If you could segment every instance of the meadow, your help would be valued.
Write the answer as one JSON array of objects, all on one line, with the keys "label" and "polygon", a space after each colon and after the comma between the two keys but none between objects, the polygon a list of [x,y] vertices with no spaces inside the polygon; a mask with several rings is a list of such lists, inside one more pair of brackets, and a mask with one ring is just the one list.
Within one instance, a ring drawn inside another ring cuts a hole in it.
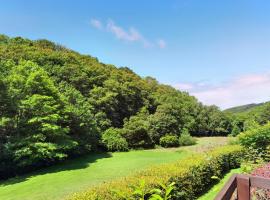
[{"label": "meadow", "polygon": [[161,164],[173,162],[187,157],[198,152],[207,151],[214,147],[226,144],[228,138],[222,137],[202,137],[204,138],[199,138],[197,144],[189,147],[169,148],[166,149],[162,148],[147,150],[139,150],[127,152],[103,153],[94,153],[78,158],[79,159],[68,160],[60,164],[22,176],[0,182],[0,193],[1,199],[10,200],[37,200],[48,200],[52,199],[59,200],[72,193],[80,191],[92,186],[118,178],[126,176],[151,166]]}]

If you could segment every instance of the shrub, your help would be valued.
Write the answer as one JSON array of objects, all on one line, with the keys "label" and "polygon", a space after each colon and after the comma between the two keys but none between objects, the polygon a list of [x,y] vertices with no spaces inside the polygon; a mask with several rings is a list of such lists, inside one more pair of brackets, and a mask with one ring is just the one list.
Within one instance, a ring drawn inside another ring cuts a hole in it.
[{"label": "shrub", "polygon": [[180,146],[188,146],[196,144],[196,139],[191,136],[187,129],[184,129],[182,132],[181,137],[180,135],[179,142]]},{"label": "shrub", "polygon": [[109,151],[128,151],[128,144],[126,140],[126,139],[121,136],[120,131],[119,129],[111,128],[105,131],[102,136],[102,141],[103,143]]},{"label": "shrub", "polygon": [[269,123],[263,126],[258,127],[248,130],[245,132],[241,133],[238,137],[240,144],[245,147],[250,148],[256,149],[260,151],[265,151],[269,145],[270,143],[270,121]]},{"label": "shrub", "polygon": [[169,135],[167,135],[161,138],[160,139],[160,145],[163,147],[167,147],[165,148],[170,147],[177,147],[179,146],[179,142],[177,136]]},{"label": "shrub", "polygon": [[177,162],[153,167],[137,173],[137,174],[121,179],[99,185],[86,191],[74,195],[70,197],[70,200],[113,200],[126,199],[133,200],[138,199],[134,194],[134,189],[143,179],[144,183],[143,191],[148,194],[144,194],[145,199],[149,199],[151,195],[148,192],[160,187],[160,184],[167,185],[174,183],[174,188],[171,194],[172,199],[192,200],[197,198],[200,194],[208,189],[211,184],[214,184],[216,180],[212,178],[213,176],[222,177],[228,170],[239,167],[243,156],[243,148],[238,145],[231,145],[216,149],[208,153],[200,154],[193,156]]}]

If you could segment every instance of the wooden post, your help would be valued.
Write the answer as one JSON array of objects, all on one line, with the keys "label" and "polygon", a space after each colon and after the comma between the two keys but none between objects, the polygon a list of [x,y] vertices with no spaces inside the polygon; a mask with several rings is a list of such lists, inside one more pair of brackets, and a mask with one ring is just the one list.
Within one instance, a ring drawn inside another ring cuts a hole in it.
[{"label": "wooden post", "polygon": [[237,192],[238,200],[250,200],[250,180],[249,176],[239,175],[237,175]]},{"label": "wooden post", "polygon": [[234,192],[237,186],[237,182],[236,179],[237,175],[235,173],[234,176],[233,174],[222,189],[217,195],[215,198],[215,200],[230,200],[232,195]]}]

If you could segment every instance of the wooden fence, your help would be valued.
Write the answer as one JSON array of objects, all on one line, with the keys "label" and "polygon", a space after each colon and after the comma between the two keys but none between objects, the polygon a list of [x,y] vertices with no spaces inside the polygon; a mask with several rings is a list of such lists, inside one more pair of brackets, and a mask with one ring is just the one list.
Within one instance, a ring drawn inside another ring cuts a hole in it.
[{"label": "wooden fence", "polygon": [[251,192],[250,191],[252,187],[256,188],[265,189],[270,189],[270,179],[259,177],[246,175],[234,174],[228,181],[221,191],[218,194],[215,199],[216,200],[231,200],[234,193],[236,194],[236,199],[239,200],[250,200],[251,196]]}]

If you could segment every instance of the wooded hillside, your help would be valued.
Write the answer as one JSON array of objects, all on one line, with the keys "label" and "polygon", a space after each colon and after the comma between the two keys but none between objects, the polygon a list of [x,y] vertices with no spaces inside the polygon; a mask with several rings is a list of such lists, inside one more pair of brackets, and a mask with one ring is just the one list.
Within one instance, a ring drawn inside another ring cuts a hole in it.
[{"label": "wooded hillside", "polygon": [[33,41],[19,37],[11,38],[0,34],[0,169],[1,178],[24,172],[74,156],[96,150],[127,150],[131,148],[149,148],[159,145],[160,138],[169,135],[179,137],[182,132],[197,136],[227,135],[232,129],[230,119],[215,106],[204,106],[194,97],[185,92],[181,92],[167,85],[160,84],[154,78],[148,77],[142,78],[126,67],[117,67],[99,62],[97,58],[81,54],[46,40],[39,40]]}]

